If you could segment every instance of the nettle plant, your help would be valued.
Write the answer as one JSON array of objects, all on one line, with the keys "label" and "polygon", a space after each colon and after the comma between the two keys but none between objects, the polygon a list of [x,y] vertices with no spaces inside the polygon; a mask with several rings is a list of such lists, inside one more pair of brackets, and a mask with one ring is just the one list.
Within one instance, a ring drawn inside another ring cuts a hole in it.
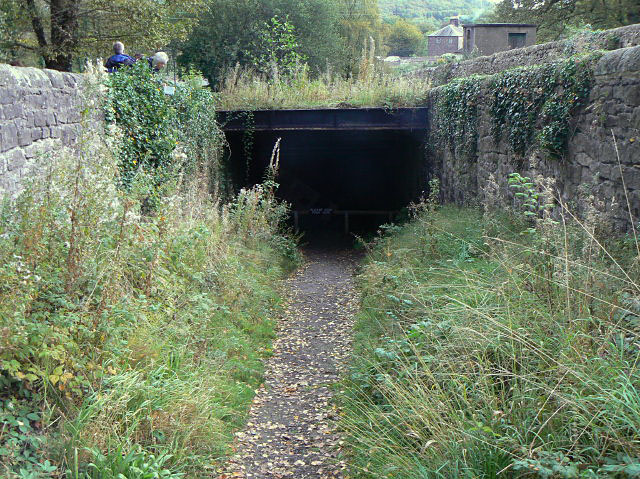
[{"label": "nettle plant", "polygon": [[493,93],[490,109],[494,139],[497,143],[505,136],[510,147],[516,154],[523,155],[532,147],[537,147],[555,157],[560,157],[564,151],[571,132],[570,121],[575,112],[584,104],[590,93],[594,81],[593,64],[601,56],[600,52],[584,56],[576,56],[561,62],[509,70],[496,75],[489,85]]}]

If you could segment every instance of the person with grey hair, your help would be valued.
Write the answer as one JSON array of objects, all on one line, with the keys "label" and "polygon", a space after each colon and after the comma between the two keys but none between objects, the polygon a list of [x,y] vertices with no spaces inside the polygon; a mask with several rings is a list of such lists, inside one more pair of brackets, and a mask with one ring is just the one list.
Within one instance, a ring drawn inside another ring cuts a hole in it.
[{"label": "person with grey hair", "polygon": [[114,54],[107,61],[105,65],[106,68],[109,73],[113,73],[117,71],[122,66],[129,66],[136,62],[134,59],[128,55],[124,54],[124,46],[122,42],[116,41],[113,46]]},{"label": "person with grey hair", "polygon": [[168,56],[165,52],[159,51],[152,56],[148,59],[149,65],[151,69],[154,73],[157,73],[167,65],[168,61]]}]

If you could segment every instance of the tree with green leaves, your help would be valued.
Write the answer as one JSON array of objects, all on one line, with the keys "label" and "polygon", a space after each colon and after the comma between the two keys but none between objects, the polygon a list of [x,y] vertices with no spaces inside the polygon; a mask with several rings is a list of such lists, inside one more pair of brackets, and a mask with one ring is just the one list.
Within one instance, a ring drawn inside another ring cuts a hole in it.
[{"label": "tree with green leaves", "polygon": [[415,22],[426,22],[432,25],[431,31],[438,29],[442,24],[447,22],[451,16],[459,16],[469,20],[473,20],[481,14],[492,7],[495,2],[492,0],[378,0],[380,11],[384,21],[389,21],[398,17]]},{"label": "tree with green leaves", "polygon": [[285,76],[290,76],[294,73],[296,69],[306,61],[306,57],[299,52],[300,46],[297,40],[294,25],[288,21],[288,17],[283,20],[276,15],[267,22],[259,33],[257,40],[252,46],[252,50],[249,54],[252,58],[253,64],[258,71],[270,77],[276,74]]},{"label": "tree with green leaves", "polygon": [[337,60],[342,50],[342,40],[339,34],[339,0],[208,0],[208,9],[200,16],[198,24],[185,42],[180,43],[179,48],[181,52],[178,61],[185,67],[192,66],[200,70],[214,87],[220,83],[226,72],[238,65],[253,66],[255,59],[263,54],[264,48],[257,40],[268,23],[275,17],[286,20],[295,29],[296,51],[306,59],[312,71],[316,72],[326,68],[327,62]]},{"label": "tree with green leaves", "polygon": [[418,50],[425,39],[417,26],[403,19],[399,19],[391,25],[385,44],[389,49],[388,55],[407,56],[415,54]]},{"label": "tree with green leaves", "polygon": [[383,32],[383,27],[378,6],[377,0],[340,0],[341,6],[340,32],[344,40],[345,47],[343,55],[347,73],[353,73],[357,70],[363,51],[363,46],[369,44],[369,39],[373,39],[378,49],[382,44]]},{"label": "tree with green leaves", "polygon": [[4,0],[0,9],[0,47],[5,57],[18,55],[24,51],[40,57],[47,68],[65,71],[71,71],[78,60],[88,57],[96,57],[110,54],[112,43],[120,39],[131,49],[156,49],[166,46],[170,41],[184,39],[205,5],[205,0],[184,0],[180,2],[160,2],[152,0]]},{"label": "tree with green leaves", "polygon": [[487,17],[488,21],[503,22],[534,23],[538,25],[538,39],[543,41],[554,40],[572,33],[576,29],[587,25],[599,29],[608,29],[640,22],[640,3],[636,0],[502,0]]}]

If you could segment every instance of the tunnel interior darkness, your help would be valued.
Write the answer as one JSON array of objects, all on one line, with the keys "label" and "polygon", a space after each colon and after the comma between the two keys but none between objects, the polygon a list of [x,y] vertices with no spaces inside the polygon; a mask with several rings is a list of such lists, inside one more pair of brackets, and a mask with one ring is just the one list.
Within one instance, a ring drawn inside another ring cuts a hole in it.
[{"label": "tunnel interior darkness", "polygon": [[292,210],[298,212],[298,227],[308,235],[322,231],[345,232],[344,210],[349,212],[348,225],[349,232],[359,232],[375,229],[418,197],[424,183],[424,132],[408,130],[287,130],[283,131],[227,132],[228,150],[228,162],[234,185],[241,188],[262,182],[276,141],[281,137],[278,196],[291,204]]}]

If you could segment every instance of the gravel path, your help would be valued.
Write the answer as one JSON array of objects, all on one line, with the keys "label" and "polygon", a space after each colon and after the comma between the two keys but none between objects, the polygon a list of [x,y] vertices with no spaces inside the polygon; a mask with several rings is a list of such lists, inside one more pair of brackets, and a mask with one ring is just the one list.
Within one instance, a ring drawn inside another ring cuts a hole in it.
[{"label": "gravel path", "polygon": [[236,433],[235,452],[219,479],[238,478],[342,478],[345,466],[337,457],[340,447],[340,439],[332,423],[337,416],[330,403],[333,392],[331,386],[336,382],[350,352],[353,322],[352,318],[357,306],[353,285],[353,276],[356,260],[352,252],[320,251],[305,251],[306,263],[300,271],[288,281],[289,298],[285,317],[280,321],[273,355],[268,362],[264,385],[260,388],[251,408],[249,422],[243,431]]}]

